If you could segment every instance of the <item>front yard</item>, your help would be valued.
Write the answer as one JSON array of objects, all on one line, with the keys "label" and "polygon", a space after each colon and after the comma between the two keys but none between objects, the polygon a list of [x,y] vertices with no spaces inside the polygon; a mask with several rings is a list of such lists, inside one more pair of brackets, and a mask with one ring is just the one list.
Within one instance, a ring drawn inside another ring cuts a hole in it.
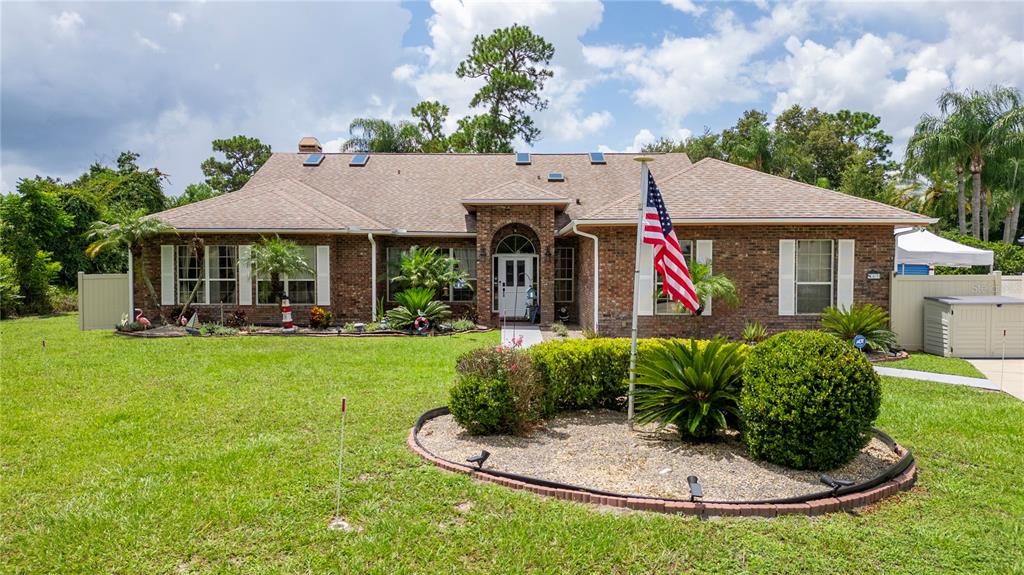
[{"label": "front yard", "polygon": [[[962,387],[886,378],[879,425],[916,453],[920,474],[917,488],[864,513],[760,520],[723,519],[705,522],[660,514],[625,513],[546,499],[442,472],[409,452],[404,444],[408,429],[422,411],[443,403],[459,352],[499,342],[497,333],[428,338],[192,338],[138,341],[102,332],[79,333],[75,316],[0,322],[2,365],[0,487],[2,572],[245,573],[368,572],[393,573],[502,572],[700,572],[1001,573],[1019,571],[1024,563],[1024,403],[1009,397]],[[334,507],[339,411],[342,395],[349,400],[343,515],[362,531],[349,533],[326,529]]]}]

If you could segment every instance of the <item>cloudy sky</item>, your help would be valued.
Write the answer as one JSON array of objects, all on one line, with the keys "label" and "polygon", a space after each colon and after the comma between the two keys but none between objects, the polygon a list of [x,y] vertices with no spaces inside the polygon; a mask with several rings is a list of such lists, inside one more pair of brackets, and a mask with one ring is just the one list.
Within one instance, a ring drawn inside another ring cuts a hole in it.
[{"label": "cloudy sky", "polygon": [[438,99],[450,105],[455,117],[469,113],[468,102],[477,85],[455,78],[454,69],[467,52],[473,36],[516,23],[528,25],[555,45],[554,77],[545,89],[551,107],[536,117],[544,135],[534,151],[634,150],[659,136],[677,137],[730,126],[744,109],[757,108],[773,115],[795,103],[833,111],[844,108],[875,112],[901,148],[920,113],[934,111],[934,100],[943,88],[983,87],[995,83],[1024,86],[1024,3],[807,2],[792,4],[703,2],[680,0],[657,2],[541,1],[509,3],[438,0],[427,2],[372,2],[0,3],[0,165],[3,193],[12,190],[18,178],[41,174],[71,179],[95,161],[112,162],[122,149],[140,152],[142,166],[156,166],[171,176],[168,192],[178,195],[186,184],[202,180],[198,164],[211,153],[210,140],[240,133],[258,137],[278,150],[294,150],[301,136],[314,135],[335,151],[354,116],[401,118],[421,99]]}]

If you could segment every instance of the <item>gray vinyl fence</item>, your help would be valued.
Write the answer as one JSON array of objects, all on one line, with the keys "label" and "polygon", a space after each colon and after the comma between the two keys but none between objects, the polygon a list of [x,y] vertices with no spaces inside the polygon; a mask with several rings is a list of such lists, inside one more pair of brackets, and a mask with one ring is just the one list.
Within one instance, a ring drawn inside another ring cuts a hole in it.
[{"label": "gray vinyl fence", "polygon": [[130,312],[130,287],[128,274],[86,274],[79,271],[78,278],[78,305],[80,321],[80,330],[112,329],[121,319],[123,314]]}]

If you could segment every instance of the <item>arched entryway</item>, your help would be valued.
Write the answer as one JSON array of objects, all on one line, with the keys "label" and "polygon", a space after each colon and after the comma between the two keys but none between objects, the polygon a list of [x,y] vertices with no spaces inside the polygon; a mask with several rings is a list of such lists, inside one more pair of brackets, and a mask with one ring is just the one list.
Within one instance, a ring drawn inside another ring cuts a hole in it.
[{"label": "arched entryway", "polygon": [[538,305],[540,301],[539,284],[540,275],[539,242],[532,230],[517,226],[508,226],[493,237],[494,245],[492,251],[492,312],[498,313],[499,318],[534,320],[538,315]]}]

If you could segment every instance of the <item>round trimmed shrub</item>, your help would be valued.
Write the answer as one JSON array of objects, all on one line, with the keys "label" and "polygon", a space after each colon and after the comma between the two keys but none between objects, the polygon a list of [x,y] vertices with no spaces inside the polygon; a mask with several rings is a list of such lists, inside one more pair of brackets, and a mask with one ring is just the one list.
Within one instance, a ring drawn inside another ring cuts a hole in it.
[{"label": "round trimmed shrub", "polygon": [[828,470],[849,462],[870,441],[872,424],[878,415],[881,397],[880,378],[860,351],[831,335],[815,331],[791,331],[775,335],[752,349],[745,364],[741,404],[744,440],[752,457],[798,469]]},{"label": "round trimmed shrub", "polygon": [[456,369],[456,381],[449,393],[449,409],[455,420],[472,435],[505,434],[519,432],[539,417],[542,385],[528,353],[518,350],[497,348],[475,350],[464,355],[459,359]]}]

